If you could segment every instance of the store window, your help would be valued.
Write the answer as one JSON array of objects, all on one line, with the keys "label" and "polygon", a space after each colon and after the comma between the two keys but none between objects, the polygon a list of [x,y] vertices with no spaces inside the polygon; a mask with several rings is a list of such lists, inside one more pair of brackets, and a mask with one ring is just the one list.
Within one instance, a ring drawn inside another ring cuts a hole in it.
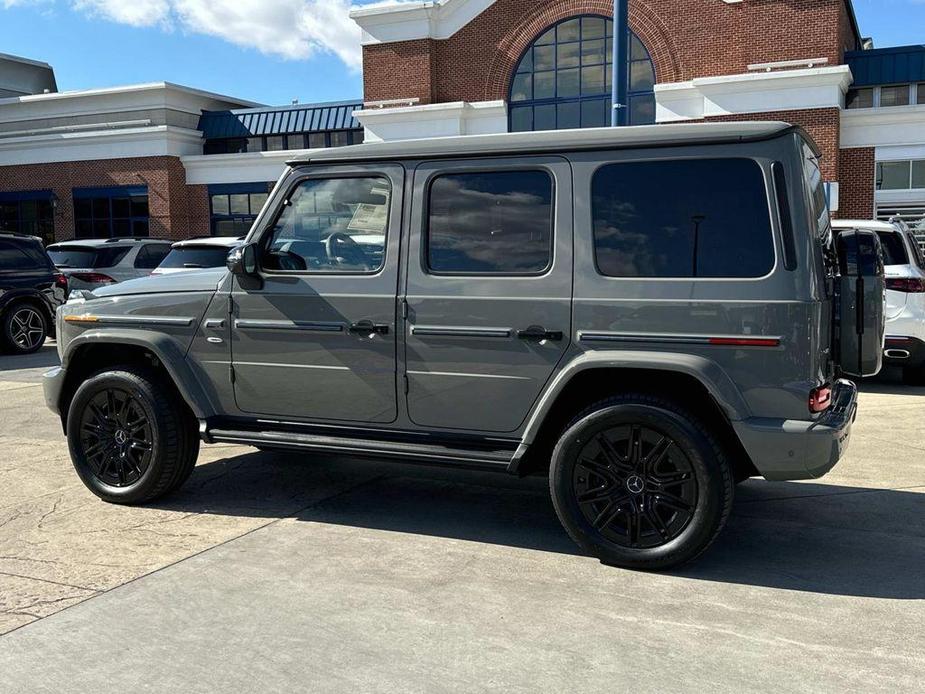
[{"label": "store window", "polygon": [[[511,132],[605,126],[611,123],[613,55],[613,20],[595,16],[585,16],[568,19],[548,29],[525,51],[516,68],[509,94]],[[628,65],[628,122],[632,125],[655,123],[654,66],[648,51],[636,34],[630,34]]]},{"label": "store window", "polygon": [[0,231],[5,231],[26,234],[41,238],[46,245],[54,242],[54,231],[55,199],[51,190],[32,191],[0,193]]},{"label": "store window", "polygon": [[903,160],[905,161],[878,162],[876,166],[876,190],[894,190],[925,189],[925,160]]},{"label": "store window", "polygon": [[149,207],[147,186],[132,187],[73,189],[76,238],[108,238],[147,237],[149,233]]},{"label": "store window", "polygon": [[864,88],[862,89],[852,89],[848,91],[846,98],[846,106],[848,109],[871,108],[874,106],[874,88]]},{"label": "store window", "polygon": [[228,138],[207,140],[204,146],[204,153],[208,155],[254,152],[267,152],[337,147],[364,143],[364,130],[360,129],[351,130],[338,130],[280,135],[257,136],[246,138]]},{"label": "store window", "polygon": [[247,234],[268,198],[268,192],[273,185],[266,183],[215,185],[209,187],[211,215],[211,232],[213,236],[241,237]]}]

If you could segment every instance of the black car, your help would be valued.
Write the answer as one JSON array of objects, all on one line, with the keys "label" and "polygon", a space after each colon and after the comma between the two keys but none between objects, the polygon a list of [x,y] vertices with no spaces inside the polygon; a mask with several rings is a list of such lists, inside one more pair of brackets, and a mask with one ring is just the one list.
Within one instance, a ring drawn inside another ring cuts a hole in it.
[{"label": "black car", "polygon": [[40,349],[48,337],[54,337],[56,308],[66,301],[68,293],[68,280],[54,265],[43,247],[40,238],[0,231],[0,349],[16,354],[29,354]]}]

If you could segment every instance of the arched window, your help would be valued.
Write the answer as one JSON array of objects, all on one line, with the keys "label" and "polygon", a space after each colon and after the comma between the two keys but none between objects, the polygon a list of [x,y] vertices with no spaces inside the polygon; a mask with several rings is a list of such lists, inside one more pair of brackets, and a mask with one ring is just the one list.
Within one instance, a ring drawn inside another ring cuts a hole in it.
[{"label": "arched window", "polygon": [[[605,126],[610,124],[612,86],[613,20],[597,16],[582,16],[565,20],[550,28],[527,49],[519,61],[511,85],[509,98],[510,128],[511,132]],[[655,123],[654,68],[648,50],[635,34],[631,33],[628,60],[628,122],[632,125]]]}]

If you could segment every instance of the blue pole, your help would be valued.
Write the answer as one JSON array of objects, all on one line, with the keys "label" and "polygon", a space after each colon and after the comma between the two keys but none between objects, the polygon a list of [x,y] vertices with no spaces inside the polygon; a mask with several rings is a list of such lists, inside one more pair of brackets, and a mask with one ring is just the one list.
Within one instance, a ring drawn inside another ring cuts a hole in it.
[{"label": "blue pole", "polygon": [[627,95],[629,39],[628,16],[628,0],[614,0],[613,72],[612,79],[612,115],[611,122],[612,126],[621,126],[627,123],[628,110]]}]

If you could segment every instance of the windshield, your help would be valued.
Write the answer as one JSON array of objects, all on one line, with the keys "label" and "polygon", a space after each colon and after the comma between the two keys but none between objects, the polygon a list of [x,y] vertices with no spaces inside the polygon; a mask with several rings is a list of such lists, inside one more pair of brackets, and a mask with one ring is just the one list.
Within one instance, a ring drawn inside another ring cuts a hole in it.
[{"label": "windshield", "polygon": [[185,246],[172,249],[168,255],[157,269],[194,269],[223,267],[232,248],[221,246],[204,246]]},{"label": "windshield", "polygon": [[59,268],[108,268],[116,266],[127,254],[132,248],[128,246],[100,247],[68,246],[64,247],[52,246],[47,249],[54,264]]}]

